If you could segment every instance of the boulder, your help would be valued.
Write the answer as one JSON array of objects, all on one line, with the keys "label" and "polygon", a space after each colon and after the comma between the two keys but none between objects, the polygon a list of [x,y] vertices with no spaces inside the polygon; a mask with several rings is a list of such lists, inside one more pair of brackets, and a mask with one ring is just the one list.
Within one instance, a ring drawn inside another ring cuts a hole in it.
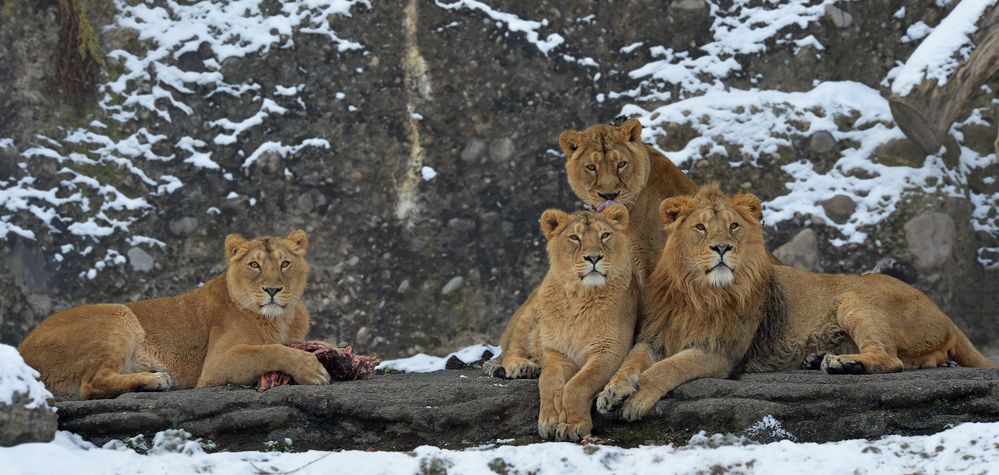
[{"label": "boulder", "polygon": [[[60,426],[98,444],[179,427],[226,450],[260,450],[264,441],[292,438],[296,450],[370,449],[406,451],[425,444],[453,448],[476,446],[498,439],[515,439],[516,443],[537,443],[536,420],[539,408],[536,380],[507,380],[482,376],[476,369],[416,374],[378,375],[367,381],[342,382],[321,386],[281,386],[259,394],[251,388],[225,387],[153,393],[129,393],[112,400],[62,401],[57,404]],[[737,379],[702,379],[682,385],[657,405],[654,414],[635,424],[596,415],[595,434],[623,446],[686,440],[700,430],[752,436],[765,440],[776,434],[802,442],[820,442],[856,438],[875,438],[890,434],[928,434],[962,422],[999,420],[999,369],[940,368],[883,375],[827,375],[814,370],[744,375]],[[760,432],[763,425],[775,430]]]},{"label": "boulder", "polygon": [[773,254],[785,264],[794,267],[811,271],[819,271],[818,241],[815,231],[809,228],[801,230],[793,239],[776,249]]},{"label": "boulder", "polygon": [[951,259],[957,237],[955,223],[949,215],[938,212],[926,211],[911,219],[903,226],[909,250],[915,259],[916,267],[921,270],[931,270],[940,268]]},{"label": "boulder", "polygon": [[10,346],[0,344],[0,447],[32,442],[47,442],[52,440],[57,429],[57,419],[54,411],[47,402],[52,396],[38,379],[38,373],[25,364],[17,350]]}]

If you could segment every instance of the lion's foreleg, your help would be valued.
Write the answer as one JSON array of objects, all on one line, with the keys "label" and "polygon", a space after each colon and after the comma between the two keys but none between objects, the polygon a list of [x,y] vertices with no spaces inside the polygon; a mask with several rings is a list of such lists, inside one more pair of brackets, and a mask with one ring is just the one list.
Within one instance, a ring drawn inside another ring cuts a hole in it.
[{"label": "lion's foreleg", "polygon": [[289,374],[298,384],[324,384],[329,382],[330,377],[327,371],[312,353],[278,344],[252,345],[245,344],[237,344],[226,348],[210,349],[196,387],[205,387],[232,384],[248,385],[254,383],[262,374],[273,371],[277,371]]},{"label": "lion's foreleg", "polygon": [[732,369],[732,363],[725,357],[699,349],[691,348],[682,351],[670,357],[656,363],[641,373],[639,380],[639,390],[626,400],[622,409],[622,418],[631,421],[637,420],[648,414],[658,401],[670,391],[683,383],[700,378],[711,377],[726,377]]},{"label": "lion's foreleg", "polygon": [[617,409],[623,401],[639,389],[639,380],[641,373],[647,369],[658,360],[658,355],[648,343],[641,342],[634,346],[620,367],[600,394],[597,400],[597,410],[603,414],[608,414]]},{"label": "lion's foreleg", "polygon": [[598,353],[589,359],[577,373],[567,382],[562,394],[563,410],[560,416],[560,421],[556,435],[557,440],[577,441],[591,433],[593,424],[590,412],[593,399],[597,392],[609,381],[622,360],[621,356],[608,353]]},{"label": "lion's foreleg", "polygon": [[545,350],[539,383],[540,403],[540,409],[538,421],[538,428],[539,434],[542,438],[549,439],[554,437],[559,424],[561,414],[564,410],[563,403],[563,393],[566,383],[577,372],[578,367],[560,353],[552,350]]},{"label": "lion's foreleg", "polygon": [[[535,294],[533,292],[531,296],[524,304],[511,321],[510,327],[504,334],[504,345],[500,363],[505,377],[512,379],[537,377],[540,371],[540,367],[533,359],[531,353],[531,338],[539,324],[540,314],[533,298]],[[501,376],[498,369],[493,369],[489,375],[496,376]]]}]

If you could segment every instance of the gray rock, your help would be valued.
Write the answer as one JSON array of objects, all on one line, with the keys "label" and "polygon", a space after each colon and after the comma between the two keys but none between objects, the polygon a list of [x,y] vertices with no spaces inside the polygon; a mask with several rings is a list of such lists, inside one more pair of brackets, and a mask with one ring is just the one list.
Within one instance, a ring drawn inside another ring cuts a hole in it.
[{"label": "gray rock", "polygon": [[127,252],[127,256],[132,269],[139,272],[147,272],[153,270],[155,261],[153,257],[144,250],[138,247],[132,247]]},{"label": "gray rock", "polygon": [[474,163],[479,161],[484,153],[486,148],[486,145],[484,141],[479,139],[474,139],[465,146],[460,155],[462,161],[469,163]]},{"label": "gray rock", "polygon": [[820,271],[819,263],[817,235],[810,227],[802,230],[790,241],[776,249],[773,254],[785,264],[791,266],[811,271]]},{"label": "gray rock", "polygon": [[707,3],[703,0],[678,0],[670,3],[669,8],[671,10],[675,10],[689,12],[707,11]]},{"label": "gray rock", "polygon": [[830,21],[838,28],[846,28],[853,24],[853,16],[849,13],[833,5],[826,5],[825,10],[825,16]]},{"label": "gray rock", "polygon": [[169,225],[170,231],[175,235],[183,237],[192,235],[198,228],[199,221],[197,217],[190,216],[187,216],[170,221]]},{"label": "gray rock", "polygon": [[464,233],[475,230],[475,222],[470,220],[458,218],[453,218],[448,221],[448,227],[457,231]]},{"label": "gray rock", "polygon": [[498,139],[491,142],[489,150],[489,154],[492,159],[497,162],[504,162],[511,159],[515,150],[515,145],[512,139],[508,137],[504,137],[499,139]]},{"label": "gray rock", "polygon": [[[249,388],[225,387],[154,393],[132,393],[108,400],[57,402],[60,429],[77,433],[95,444],[180,427],[198,437],[213,440],[224,450],[259,450],[262,441],[292,437],[296,450],[374,449],[406,451],[423,444],[456,448],[480,445],[499,438],[516,438],[518,443],[538,442],[536,424],[539,407],[536,380],[502,380],[481,376],[478,369],[417,374],[377,375],[367,381],[338,382],[322,386],[282,386],[260,394]],[[880,375],[827,375],[814,370],[742,375],[737,379],[702,379],[682,385],[657,404],[653,414],[635,424],[594,414],[594,434],[624,446],[686,439],[698,431],[750,435],[764,417],[771,416],[798,442],[821,442],[859,438],[878,438],[891,434],[913,435],[933,433],[963,422],[996,421],[999,417],[999,369],[941,368]]]},{"label": "gray rock", "polygon": [[14,393],[10,406],[0,402],[0,447],[33,442],[48,442],[53,439],[58,426],[56,413],[46,404],[42,404],[36,407],[28,408],[29,397],[22,393]]},{"label": "gray rock", "polygon": [[831,198],[818,203],[825,211],[827,216],[833,221],[840,224],[846,223],[856,210],[856,203],[848,196],[841,194],[837,194]]},{"label": "gray rock", "polygon": [[453,292],[459,288],[463,284],[464,280],[462,276],[456,276],[447,282],[441,291],[441,295],[447,295]]},{"label": "gray rock", "polygon": [[320,190],[312,189],[299,196],[298,200],[298,204],[304,213],[310,213],[313,211],[326,205],[327,201],[326,197]]},{"label": "gray rock", "polygon": [[821,154],[831,152],[837,148],[838,143],[831,133],[828,131],[819,131],[812,134],[809,139],[809,149],[813,152]]},{"label": "gray rock", "polygon": [[947,214],[936,212],[926,211],[911,219],[903,226],[909,250],[915,260],[916,267],[921,271],[939,269],[952,259],[956,238],[956,228],[953,219]]}]

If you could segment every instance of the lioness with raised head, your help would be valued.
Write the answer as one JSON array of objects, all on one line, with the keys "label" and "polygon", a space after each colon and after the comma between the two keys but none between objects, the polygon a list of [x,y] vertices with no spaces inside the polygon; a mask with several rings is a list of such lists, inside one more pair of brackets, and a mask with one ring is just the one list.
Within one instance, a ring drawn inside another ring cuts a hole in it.
[{"label": "lioness with raised head", "polygon": [[541,400],[538,428],[541,437],[576,441],[589,434],[592,428],[590,409],[594,396],[606,384],[622,362],[632,344],[638,303],[639,279],[632,263],[630,244],[624,230],[628,222],[628,210],[622,205],[611,205],[600,212],[582,211],[571,214],[558,210],[546,210],[541,217],[541,228],[546,240],[550,267],[537,292],[538,312],[522,321],[517,333],[519,347],[525,348],[525,358],[540,369],[539,389]]},{"label": "lioness with raised head", "polygon": [[[694,193],[698,187],[666,157],[641,140],[642,127],[637,118],[624,120],[619,126],[599,124],[580,132],[569,130],[560,133],[559,143],[567,159],[566,170],[570,186],[579,199],[591,207],[599,210],[611,203],[623,204],[629,211],[630,223],[625,231],[631,243],[633,259],[640,275],[644,278],[655,265],[665,242],[665,235],[658,217],[658,205],[664,198]],[[509,378],[535,377],[538,369],[523,357],[524,349],[512,346],[514,342],[523,340],[515,338],[520,318],[531,319],[537,313],[536,288],[513,315],[500,341],[503,353],[498,363],[494,362],[483,367],[486,374],[503,375]]]},{"label": "lioness with raised head", "polygon": [[713,184],[694,195],[665,199],[659,207],[668,237],[663,253],[645,288],[644,313],[637,344],[597,400],[598,411],[607,414],[622,404],[622,417],[633,421],[646,415],[660,398],[682,383],[704,377],[727,377],[740,372],[776,371],[810,365],[830,373],[879,373],[942,366],[952,359],[963,366],[999,368],[976,350],[962,331],[923,293],[892,277],[881,275],[836,275],[812,273],[772,263],[764,247],[760,200],[745,193],[728,198]]},{"label": "lioness with raised head", "polygon": [[194,290],[178,296],[145,300],[127,304],[101,304],[81,306],[51,315],[26,336],[19,349],[26,362],[41,373],[42,380],[49,390],[58,395],[77,394],[84,399],[112,397],[129,391],[179,389],[234,384],[251,385],[263,372],[278,371],[290,374],[299,384],[320,384],[329,382],[329,374],[312,353],[283,346],[288,342],[304,340],[309,327],[309,314],[302,301],[309,268],[306,259],[307,235],[299,229],[284,238],[262,237],[250,241],[232,233],[225,239],[225,254],[229,264],[225,273]]}]

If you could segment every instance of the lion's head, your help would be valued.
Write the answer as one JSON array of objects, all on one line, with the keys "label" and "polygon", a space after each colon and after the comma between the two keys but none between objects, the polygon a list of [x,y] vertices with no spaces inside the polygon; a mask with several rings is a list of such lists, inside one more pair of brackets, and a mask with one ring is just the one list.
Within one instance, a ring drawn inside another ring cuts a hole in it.
[{"label": "lion's head", "polygon": [[306,284],[309,266],[305,258],[308,241],[306,233],[297,229],[285,238],[267,236],[248,240],[237,234],[229,234],[225,241],[225,251],[229,264],[226,274],[227,289],[234,303],[247,310],[271,318],[277,318],[283,316],[288,308],[302,305],[302,297]]},{"label": "lion's head", "polygon": [[567,130],[560,134],[559,143],[567,158],[566,167],[569,183],[572,189],[583,202],[595,207],[607,202],[615,202],[627,205],[635,202],[648,181],[651,165],[648,150],[641,140],[642,127],[637,119],[628,119],[619,126],[605,125],[595,125],[582,132]]},{"label": "lion's head", "polygon": [[630,278],[632,265],[629,244],[623,231],[628,222],[628,211],[623,205],[609,205],[602,212],[581,211],[571,214],[555,209],[546,210],[541,217],[541,230],[548,242],[546,247],[549,258],[550,269],[549,273],[565,284],[567,288],[579,286],[583,289],[603,287],[608,281]]},{"label": "lion's head", "polygon": [[768,261],[763,238],[761,202],[757,197],[749,194],[739,194],[729,197],[721,192],[717,184],[704,186],[694,197],[686,196],[667,198],[660,205],[660,216],[665,225],[667,240],[660,265],[667,264],[672,275],[701,289],[712,287],[726,288],[738,284],[740,280],[748,284],[757,282],[760,272]]}]

